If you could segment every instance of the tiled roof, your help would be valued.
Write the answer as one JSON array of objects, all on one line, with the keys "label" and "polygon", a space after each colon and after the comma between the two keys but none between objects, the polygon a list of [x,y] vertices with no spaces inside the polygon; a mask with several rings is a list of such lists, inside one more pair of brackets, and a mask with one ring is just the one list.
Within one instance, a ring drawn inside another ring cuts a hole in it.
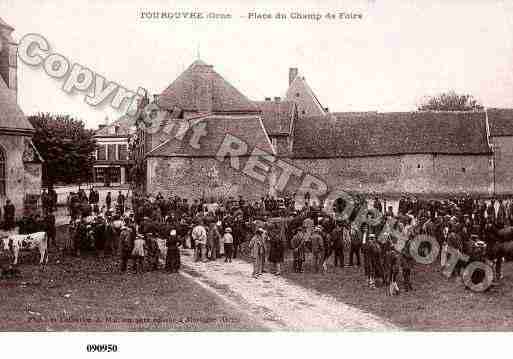
[{"label": "tiled roof", "polygon": [[357,157],[387,155],[416,154],[490,154],[486,133],[486,124],[484,112],[409,112],[405,113],[379,113],[357,114],[353,113],[332,115],[314,118],[306,118],[296,122],[294,134],[293,156],[297,158],[314,158]]},{"label": "tiled roof", "polygon": [[[257,116],[229,116],[211,115],[206,117],[194,120],[195,124],[206,123],[205,128],[206,134],[200,137],[199,146],[194,146],[194,142],[191,144],[195,132],[193,126],[188,130],[182,140],[176,140],[176,133],[169,133],[169,139],[162,143],[147,154],[148,157],[215,157],[226,136],[231,135],[246,144],[248,149],[246,155],[250,155],[255,147],[270,154],[274,153],[272,146],[263,126],[261,117]],[[188,120],[176,120],[182,122]],[[178,129],[181,126],[174,126]]]},{"label": "tiled roof", "polygon": [[295,103],[288,101],[260,101],[255,103],[262,112],[262,119],[266,130],[269,135],[280,134],[289,134],[290,132],[295,109]]},{"label": "tiled roof", "polygon": [[301,76],[296,76],[292,82],[287,90],[285,99],[288,101],[292,101],[297,104],[299,113],[299,117],[321,116],[326,114],[325,108],[321,104],[317,97],[311,88],[306,81],[305,77]]},{"label": "tiled roof", "polygon": [[[117,120],[105,127],[97,130],[94,136],[97,137],[110,137],[114,136],[119,137],[126,137],[130,135],[131,127],[135,126],[135,122],[136,118],[135,116],[131,117],[124,115]],[[111,131],[118,125],[118,129],[116,134]]]},{"label": "tiled roof", "polygon": [[33,132],[34,129],[18,105],[15,91],[9,89],[2,78],[0,76],[0,132],[5,131],[13,132],[11,131]]},{"label": "tiled roof", "polygon": [[212,66],[206,64],[200,60],[197,60],[186,70],[167,88],[163,91],[159,97],[159,105],[166,109],[171,109],[175,106],[188,111],[231,113],[237,113],[258,112],[256,105],[234,87],[215,71]]},{"label": "tiled roof", "polygon": [[489,123],[490,131],[490,136],[513,136],[513,109],[498,109],[494,108],[492,109],[487,109],[487,114]]}]

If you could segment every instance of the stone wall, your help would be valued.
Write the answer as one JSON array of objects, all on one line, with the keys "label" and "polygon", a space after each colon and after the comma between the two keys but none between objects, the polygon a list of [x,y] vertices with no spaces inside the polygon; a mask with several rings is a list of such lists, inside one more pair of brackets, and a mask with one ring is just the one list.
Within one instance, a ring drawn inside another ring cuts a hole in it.
[{"label": "stone wall", "polygon": [[193,158],[183,157],[167,158],[155,157],[147,159],[147,193],[156,194],[160,192],[166,197],[170,195],[177,195],[191,200],[200,199],[203,195],[207,198],[212,197],[223,197],[243,195],[247,199],[258,199],[268,193],[269,189],[268,181],[263,183],[243,173],[244,167],[249,158],[240,158],[240,170],[233,169],[228,158],[223,163],[213,158]]},{"label": "stone wall", "polygon": [[[404,193],[409,193],[423,195],[435,195],[462,194],[466,192],[484,195],[490,195],[492,190],[492,169],[490,163],[490,156],[483,155],[471,156],[427,155],[404,155],[402,156],[387,156],[356,158],[347,158],[312,160],[293,159],[293,164],[305,172],[313,175],[325,181],[330,189],[368,193],[379,193],[397,195]],[[289,182],[289,191],[297,191],[300,187],[302,180],[295,178]]]},{"label": "stone wall", "polygon": [[6,156],[6,192],[7,196],[3,198],[0,197],[0,204],[2,207],[2,216],[3,214],[3,206],[5,203],[6,199],[10,199],[16,207],[16,212],[17,216],[23,215],[23,210],[25,187],[25,172],[23,162],[23,152],[25,147],[24,142],[24,137],[18,136],[0,135],[0,146],[2,146]]},{"label": "stone wall", "polygon": [[[285,161],[299,169],[301,173],[292,175],[284,188],[274,191],[276,183],[282,172],[279,166],[274,166],[267,171],[257,170],[266,180],[262,182],[243,171],[247,158],[240,158],[240,171],[232,168],[228,159],[221,163],[213,158],[149,158],[147,175],[148,193],[176,194],[190,199],[199,198],[203,195],[221,197],[242,195],[249,199],[257,199],[270,192],[279,195],[286,191],[290,193],[296,192],[301,199],[302,194],[301,187],[307,174],[326,182],[329,190],[396,195],[407,193],[428,196],[462,194],[467,192],[482,195],[490,195],[492,190],[493,172],[491,166],[491,157],[486,155],[468,156],[428,155],[404,155],[402,156],[389,156],[308,160],[302,159],[287,160]],[[266,161],[260,158],[258,162],[265,165]],[[274,183],[272,192],[270,183]]]},{"label": "stone wall", "polygon": [[491,139],[494,149],[495,173],[495,192],[502,195],[506,194],[509,195],[513,194],[513,137],[506,136],[508,137],[492,137]]}]

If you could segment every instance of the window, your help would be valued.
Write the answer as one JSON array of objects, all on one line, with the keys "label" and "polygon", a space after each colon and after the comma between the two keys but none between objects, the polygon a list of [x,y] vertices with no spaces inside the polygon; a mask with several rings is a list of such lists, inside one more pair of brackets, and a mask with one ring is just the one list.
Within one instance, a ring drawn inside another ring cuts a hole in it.
[{"label": "window", "polygon": [[97,182],[105,182],[105,168],[103,167],[95,167],[94,170],[94,181]]},{"label": "window", "polygon": [[466,168],[464,167],[462,167],[462,172],[465,173],[466,172]]},{"label": "window", "polygon": [[306,112],[305,110],[302,110],[302,113],[303,115],[307,113]]},{"label": "window", "polygon": [[108,160],[111,161],[115,161],[116,159],[116,145],[114,144],[109,144],[108,147]]},{"label": "window", "polygon": [[419,163],[417,166],[418,169],[421,169],[421,165]]},{"label": "window", "polygon": [[128,160],[128,156],[127,145],[125,144],[122,144],[118,145],[118,159],[121,160]]},{"label": "window", "polygon": [[104,145],[99,145],[97,152],[97,160],[106,160],[106,146]]},{"label": "window", "polygon": [[6,158],[4,150],[0,147],[0,196],[4,197],[5,195],[6,197]]},{"label": "window", "polygon": [[296,97],[300,97],[300,93],[298,91],[296,94]]}]

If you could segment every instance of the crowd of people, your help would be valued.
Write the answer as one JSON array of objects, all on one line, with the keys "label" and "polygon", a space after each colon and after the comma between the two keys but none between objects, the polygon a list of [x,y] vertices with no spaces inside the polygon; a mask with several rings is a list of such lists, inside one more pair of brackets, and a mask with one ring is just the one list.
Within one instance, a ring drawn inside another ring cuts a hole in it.
[{"label": "crowd of people", "polygon": [[[354,195],[355,205],[351,212],[342,217],[346,204],[343,199],[336,201],[332,211],[327,212],[322,205],[312,205],[307,194],[299,210],[295,194],[282,200],[267,196],[257,201],[247,201],[241,195],[237,199],[230,197],[219,201],[193,200],[172,196],[132,194],[130,202],[120,190],[114,199],[109,191],[101,205],[98,192],[92,188],[87,196],[84,190],[69,195],[68,203],[71,220],[70,231],[63,250],[71,255],[80,255],[84,251],[96,251],[100,256],[111,255],[119,258],[119,269],[124,272],[130,269],[138,273],[163,267],[170,272],[177,272],[180,267],[180,247],[193,249],[195,261],[215,261],[221,259],[228,263],[242,254],[253,262],[253,277],[258,278],[266,270],[277,275],[281,274],[289,257],[292,271],[300,274],[306,270],[324,274],[329,268],[363,267],[363,278],[370,287],[386,287],[391,294],[413,289],[412,272],[415,267],[415,262],[409,249],[409,242],[418,234],[428,234],[438,241],[441,251],[438,259],[442,267],[447,265],[451,247],[473,258],[483,259],[486,255],[486,245],[493,241],[498,230],[513,225],[513,200],[492,199],[487,201],[465,197],[448,200],[425,200],[412,197],[402,197],[395,208],[383,199]],[[51,238],[55,243],[55,219],[50,206],[45,208],[45,216],[37,219],[52,233]],[[362,209],[376,209],[380,215],[377,221],[374,211],[366,211],[369,221],[356,220]],[[501,278],[503,257],[494,258],[497,279]],[[398,234],[408,239],[401,251],[396,248]],[[458,262],[454,274],[461,275],[466,263]]]}]

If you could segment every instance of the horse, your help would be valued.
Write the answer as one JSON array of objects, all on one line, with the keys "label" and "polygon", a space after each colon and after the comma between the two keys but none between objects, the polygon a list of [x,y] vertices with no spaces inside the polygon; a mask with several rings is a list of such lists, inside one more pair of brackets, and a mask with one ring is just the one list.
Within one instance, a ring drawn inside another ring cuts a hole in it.
[{"label": "horse", "polygon": [[513,261],[513,227],[509,226],[499,229],[494,226],[489,226],[485,231],[487,248],[486,249],[486,257],[490,260],[495,262],[495,272],[497,280],[501,278],[503,260],[508,261]]}]

